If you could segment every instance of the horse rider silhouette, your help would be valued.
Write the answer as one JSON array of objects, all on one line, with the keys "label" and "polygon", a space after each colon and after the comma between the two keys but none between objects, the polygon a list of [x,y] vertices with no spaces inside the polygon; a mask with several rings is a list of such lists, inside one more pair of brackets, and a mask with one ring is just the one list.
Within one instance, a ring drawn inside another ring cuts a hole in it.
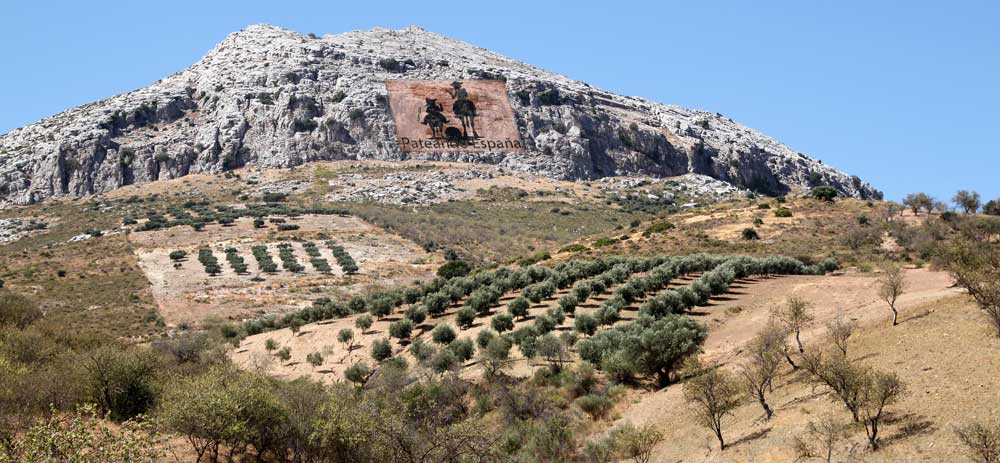
[{"label": "horse rider silhouette", "polygon": [[446,90],[454,100],[452,107],[455,116],[458,117],[462,124],[462,131],[464,138],[468,139],[468,129],[471,128],[474,138],[480,138],[475,128],[476,109],[474,104],[469,98],[468,90],[463,89],[460,81],[454,81],[451,85],[454,90]]},{"label": "horse rider silhouette", "polygon": [[422,119],[421,123],[430,127],[432,131],[432,139],[444,138],[443,127],[448,120],[443,113],[443,106],[435,101],[436,99],[425,98],[426,106],[425,110],[426,114]]}]

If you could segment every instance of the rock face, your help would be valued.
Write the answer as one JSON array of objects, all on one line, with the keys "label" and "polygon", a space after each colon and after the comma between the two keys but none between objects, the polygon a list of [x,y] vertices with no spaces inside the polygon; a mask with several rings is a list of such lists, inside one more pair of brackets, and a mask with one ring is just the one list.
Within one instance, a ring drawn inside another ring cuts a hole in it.
[{"label": "rock face", "polygon": [[[631,175],[662,177],[698,173],[765,194],[782,194],[821,185],[832,185],[844,195],[862,198],[881,197],[873,186],[799,153],[773,139],[716,114],[655,103],[639,98],[622,96],[414,27],[401,30],[378,29],[317,37],[258,24],[229,36],[195,65],[145,88],[69,110],[0,136],[0,205],[29,204],[54,195],[79,196],[104,192],[126,185],[199,173],[216,173],[241,166],[288,167],[315,160],[361,159],[398,160],[410,158],[488,163],[561,179],[587,179]],[[526,153],[401,153],[397,144],[385,86],[385,79],[505,79]]]}]

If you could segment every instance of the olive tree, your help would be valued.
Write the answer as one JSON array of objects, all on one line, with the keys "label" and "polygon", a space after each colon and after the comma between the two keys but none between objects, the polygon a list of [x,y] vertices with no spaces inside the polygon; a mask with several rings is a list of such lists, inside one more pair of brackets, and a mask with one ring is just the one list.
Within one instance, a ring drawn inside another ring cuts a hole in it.
[{"label": "olive tree", "polygon": [[831,342],[840,350],[843,355],[847,356],[848,344],[849,339],[853,334],[856,327],[855,323],[846,319],[841,315],[830,321],[826,326],[827,335]]},{"label": "olive tree", "polygon": [[977,191],[959,190],[953,198],[953,203],[958,207],[962,208],[966,214],[977,212],[980,206],[980,195]]},{"label": "olive tree", "polygon": [[512,300],[508,305],[508,310],[511,315],[522,320],[527,317],[530,304],[527,298],[523,297],[519,297]]},{"label": "olive tree", "polygon": [[411,337],[413,326],[413,322],[408,319],[403,319],[391,323],[389,328],[390,336],[398,339],[401,341],[407,341]]},{"label": "olive tree", "polygon": [[633,322],[607,329],[589,338],[579,341],[576,346],[581,358],[601,367],[613,366],[626,374],[641,374],[655,376],[658,385],[662,387],[668,385],[674,369],[685,359],[699,350],[707,334],[705,327],[688,317],[677,315],[669,315],[655,321],[649,317],[641,317]]},{"label": "olive tree", "polygon": [[435,326],[431,333],[432,340],[436,343],[444,345],[450,344],[456,337],[455,331],[446,322]]},{"label": "olive tree", "polygon": [[721,450],[725,450],[726,444],[723,435],[723,419],[731,414],[742,402],[742,392],[738,382],[730,373],[715,366],[711,367],[698,366],[691,377],[683,384],[683,396],[692,408],[699,422],[710,429],[715,435],[719,442]]},{"label": "olive tree", "polygon": [[773,308],[771,313],[773,317],[783,323],[794,336],[800,353],[804,352],[804,348],[800,338],[801,331],[813,321],[812,309],[810,304],[801,298],[794,296],[789,296],[784,305]]},{"label": "olive tree", "polygon": [[901,267],[891,264],[883,265],[882,271],[878,278],[879,292],[879,297],[888,304],[893,314],[892,319],[893,326],[898,325],[898,311],[896,305],[897,300],[905,290],[906,284],[905,276]]},{"label": "olive tree", "polygon": [[361,334],[365,334],[371,327],[373,323],[371,316],[367,315],[360,315],[355,321],[354,326],[360,330]]},{"label": "olive tree", "polygon": [[501,333],[512,330],[514,326],[513,319],[510,313],[501,313],[494,316],[491,320],[491,325],[493,329],[499,333]]},{"label": "olive tree", "polygon": [[776,338],[771,331],[766,329],[754,337],[747,346],[748,355],[746,361],[740,365],[739,371],[742,377],[744,386],[749,395],[757,400],[765,413],[765,420],[769,420],[773,414],[773,410],[767,402],[765,393],[772,389],[774,379],[777,375],[779,367],[782,361],[780,343],[784,344],[784,339]]}]

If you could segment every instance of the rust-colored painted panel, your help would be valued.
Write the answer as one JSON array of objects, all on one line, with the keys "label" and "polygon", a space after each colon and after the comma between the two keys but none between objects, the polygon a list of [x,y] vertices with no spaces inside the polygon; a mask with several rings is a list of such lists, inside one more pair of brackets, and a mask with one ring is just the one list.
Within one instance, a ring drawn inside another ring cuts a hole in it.
[{"label": "rust-colored painted panel", "polygon": [[519,133],[515,124],[505,82],[496,80],[469,80],[461,81],[439,80],[388,80],[386,84],[395,123],[398,143],[402,152],[478,152],[523,151]]}]

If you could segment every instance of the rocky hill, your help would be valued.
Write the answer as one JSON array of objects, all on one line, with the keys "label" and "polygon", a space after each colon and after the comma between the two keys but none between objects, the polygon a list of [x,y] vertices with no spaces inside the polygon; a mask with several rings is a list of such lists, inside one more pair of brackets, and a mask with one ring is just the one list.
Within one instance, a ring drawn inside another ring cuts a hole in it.
[{"label": "rocky hill", "polygon": [[[409,158],[488,163],[563,179],[590,179],[621,175],[674,176],[690,173],[704,174],[764,194],[782,194],[830,184],[846,196],[877,199],[882,194],[859,178],[843,173],[721,115],[622,96],[414,27],[398,30],[377,29],[316,37],[258,24],[230,35],[195,65],[145,88],[69,110],[0,136],[0,205],[29,204],[56,195],[78,196],[106,192],[124,185],[178,177],[193,173],[215,173],[242,166],[289,167],[316,160],[359,159],[399,160]],[[385,86],[385,79],[505,79],[526,153],[401,153],[397,144]]]}]

